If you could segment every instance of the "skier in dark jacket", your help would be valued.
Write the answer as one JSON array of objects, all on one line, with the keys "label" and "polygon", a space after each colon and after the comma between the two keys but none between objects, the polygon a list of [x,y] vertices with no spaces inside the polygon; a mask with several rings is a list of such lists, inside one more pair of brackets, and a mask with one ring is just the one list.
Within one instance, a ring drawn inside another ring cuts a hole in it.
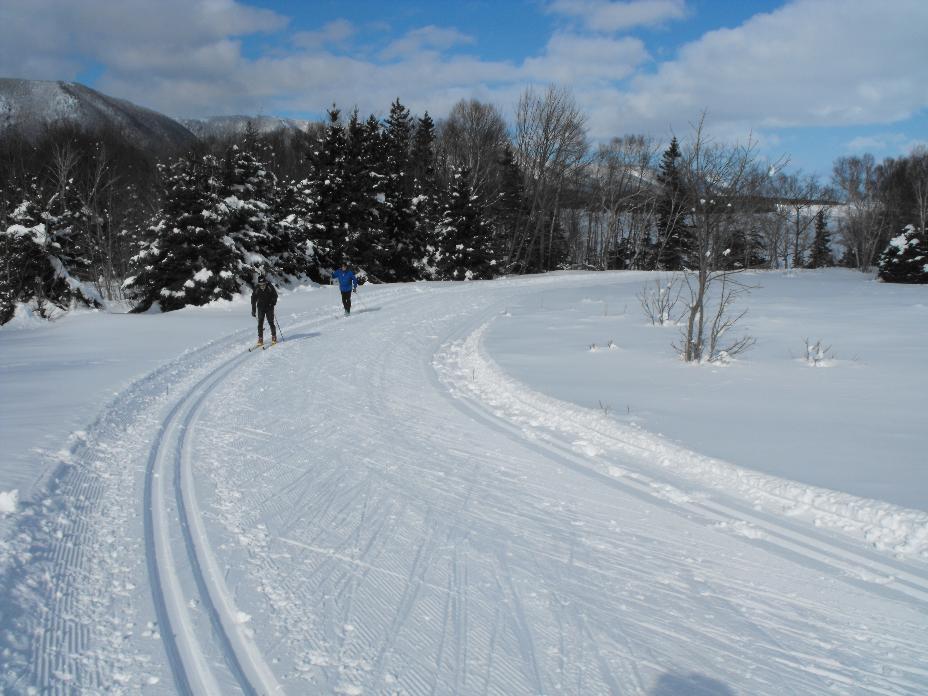
[{"label": "skier in dark jacket", "polygon": [[272,345],[277,343],[276,328],[274,310],[278,297],[276,290],[267,280],[266,276],[260,275],[257,284],[251,295],[252,315],[258,319],[258,340],[257,345],[263,345],[264,321],[266,317],[271,329]]},{"label": "skier in dark jacket", "polygon": [[350,315],[351,307],[351,296],[352,292],[357,292],[358,282],[356,277],[353,271],[349,270],[347,262],[343,262],[340,269],[335,270],[332,274],[332,278],[338,280],[343,305],[346,316]]}]

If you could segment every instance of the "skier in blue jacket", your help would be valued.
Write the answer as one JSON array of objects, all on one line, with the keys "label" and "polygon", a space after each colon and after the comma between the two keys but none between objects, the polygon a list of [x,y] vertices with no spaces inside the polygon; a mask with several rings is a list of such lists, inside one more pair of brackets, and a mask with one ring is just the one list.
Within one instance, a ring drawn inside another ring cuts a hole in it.
[{"label": "skier in blue jacket", "polygon": [[342,262],[341,268],[336,270],[332,274],[332,278],[338,280],[345,316],[350,315],[351,307],[351,296],[352,292],[357,292],[358,281],[353,271],[349,270],[347,262]]}]

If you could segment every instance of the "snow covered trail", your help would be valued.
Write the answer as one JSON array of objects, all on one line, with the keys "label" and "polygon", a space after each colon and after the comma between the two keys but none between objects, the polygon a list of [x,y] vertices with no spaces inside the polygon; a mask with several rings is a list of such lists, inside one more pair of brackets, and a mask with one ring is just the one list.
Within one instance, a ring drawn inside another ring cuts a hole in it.
[{"label": "snow covered trail", "polygon": [[[194,427],[200,487],[215,494],[216,541],[237,584],[233,591],[287,693],[523,694],[696,693],[920,693],[928,683],[921,659],[928,643],[926,575],[920,562],[897,559],[804,523],[754,511],[750,503],[702,492],[698,510],[689,497],[658,478],[643,486],[597,474],[573,448],[560,448],[450,395],[433,370],[433,355],[499,314],[513,294],[531,292],[536,285],[516,282],[493,287],[429,288],[401,309],[371,307],[319,334],[283,344],[220,386]],[[613,466],[636,469],[636,459],[618,455]]]},{"label": "snow covered trail", "polygon": [[653,694],[916,694],[928,691],[928,574],[919,553],[895,556],[845,535],[760,507],[735,485],[702,486],[671,473],[699,457],[641,434],[639,455],[602,423],[578,435],[584,414],[505,379],[479,347],[482,328],[516,298],[543,288],[602,282],[591,276],[549,277],[481,284],[417,285],[362,292],[350,319],[308,310],[286,326],[287,341],[269,351],[242,354],[243,333],[189,353],[126,391],[76,443],[45,504],[24,521],[19,535],[33,552],[0,585],[15,598],[18,616],[1,620],[3,684],[11,693],[292,694]]}]

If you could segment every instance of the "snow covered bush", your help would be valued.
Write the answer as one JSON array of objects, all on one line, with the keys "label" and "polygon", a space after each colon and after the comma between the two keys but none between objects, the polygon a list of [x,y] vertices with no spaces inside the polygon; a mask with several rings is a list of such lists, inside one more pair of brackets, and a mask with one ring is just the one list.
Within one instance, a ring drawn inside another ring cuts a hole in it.
[{"label": "snow covered bush", "polygon": [[0,230],[0,257],[3,261],[0,270],[0,325],[5,323],[14,317],[16,304],[28,304],[40,316],[48,318],[53,309],[65,310],[76,304],[98,307],[102,305],[100,295],[72,272],[88,267],[82,254],[83,248],[79,241],[80,231],[63,216],[57,216],[40,207],[38,191],[33,186],[10,216],[11,224]]},{"label": "snow covered bush", "polygon": [[805,339],[805,352],[807,364],[813,367],[819,367],[826,366],[827,362],[834,359],[831,346],[826,346],[819,340],[812,344],[809,339]]},{"label": "snow covered bush", "polygon": [[890,240],[880,257],[878,263],[879,270],[878,277],[885,282],[904,283],[928,283],[928,244],[924,238],[918,235],[913,225],[907,225],[902,234]]}]

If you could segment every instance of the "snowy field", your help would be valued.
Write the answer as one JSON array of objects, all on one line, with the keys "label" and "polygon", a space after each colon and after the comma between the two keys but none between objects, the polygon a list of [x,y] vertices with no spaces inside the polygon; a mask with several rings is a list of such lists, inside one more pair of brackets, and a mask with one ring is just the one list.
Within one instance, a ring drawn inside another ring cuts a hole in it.
[{"label": "snowy field", "polygon": [[[74,314],[50,325],[21,316],[0,332],[0,692],[16,694],[645,694],[656,696],[755,694],[924,694],[928,688],[928,484],[923,453],[927,288],[881,285],[853,272],[759,273],[742,328],[757,338],[757,347],[726,366],[683,366],[671,350],[677,328],[649,326],[635,299],[648,273],[562,274],[487,282],[363,287],[351,318],[341,318],[335,289],[305,288],[283,294],[277,311],[286,341],[271,350],[245,353],[254,333],[246,300],[161,315]],[[833,346],[818,368],[803,361],[806,338]]]}]

